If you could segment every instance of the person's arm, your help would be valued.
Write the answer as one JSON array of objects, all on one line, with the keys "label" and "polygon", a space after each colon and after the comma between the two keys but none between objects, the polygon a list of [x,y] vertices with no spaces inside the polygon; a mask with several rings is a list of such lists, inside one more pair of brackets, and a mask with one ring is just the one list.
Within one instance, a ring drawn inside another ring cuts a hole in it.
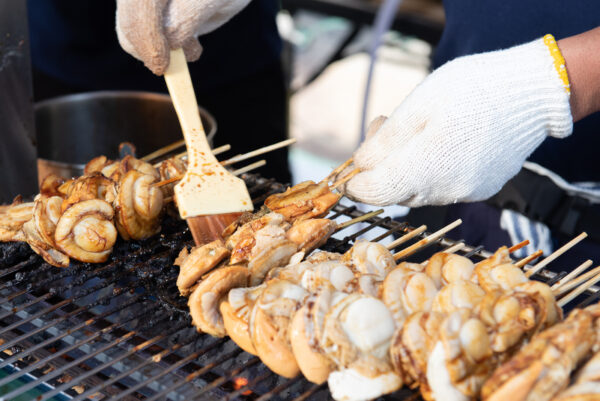
[{"label": "person's arm", "polygon": [[360,146],[353,156],[354,163],[361,171],[342,188],[348,196],[359,201],[376,205],[401,204],[413,207],[487,199],[500,190],[502,186],[520,170],[525,160],[547,137],[564,138],[572,133],[574,122],[600,109],[600,28],[556,42],[552,34],[509,49],[461,57],[447,63],[433,72],[402,102],[380,128]]},{"label": "person's arm", "polygon": [[558,45],[566,62],[566,67],[571,87],[571,95],[570,102],[573,121],[575,122],[595,112],[600,111],[600,27],[581,34],[563,39],[558,41]]}]

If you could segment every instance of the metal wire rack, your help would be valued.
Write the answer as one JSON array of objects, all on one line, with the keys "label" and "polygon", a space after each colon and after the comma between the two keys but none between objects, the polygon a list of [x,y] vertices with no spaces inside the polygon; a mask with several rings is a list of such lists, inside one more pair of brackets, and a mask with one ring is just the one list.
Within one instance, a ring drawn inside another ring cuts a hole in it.
[{"label": "metal wire rack", "polygon": [[[206,400],[219,399],[264,400],[268,399],[319,400],[331,399],[326,385],[314,385],[300,377],[286,379],[273,374],[257,358],[242,351],[229,338],[219,339],[197,333],[191,325],[184,298],[179,296],[175,283],[178,271],[172,264],[182,247],[192,245],[193,241],[185,222],[167,217],[160,234],[144,241],[118,242],[109,260],[103,264],[74,263],[65,270],[48,265],[23,243],[0,244],[0,398],[5,399],[67,400]],[[332,238],[322,247],[328,251],[345,252],[361,235],[376,241],[410,232],[413,228],[390,217],[371,217],[357,231],[345,237]],[[256,206],[260,206],[268,195],[285,190],[281,183],[248,174],[245,178]],[[363,215],[356,205],[336,205],[329,217],[341,221]],[[426,254],[455,245],[458,241],[442,238],[414,258],[423,260]],[[482,248],[466,245],[459,253],[477,260],[488,257],[490,253]],[[389,400],[419,400],[419,394],[407,388],[385,397]],[[566,275],[543,271],[537,277],[552,284]],[[600,294],[592,292],[582,297],[581,306],[596,301]]]}]

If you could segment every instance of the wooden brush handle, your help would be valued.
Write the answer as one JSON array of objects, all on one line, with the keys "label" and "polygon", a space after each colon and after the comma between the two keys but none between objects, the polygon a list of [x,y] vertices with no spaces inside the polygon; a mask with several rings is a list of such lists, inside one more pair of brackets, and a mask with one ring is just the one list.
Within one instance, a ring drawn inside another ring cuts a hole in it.
[{"label": "wooden brush handle", "polygon": [[168,68],[164,75],[166,83],[181,125],[188,152],[189,165],[192,166],[204,165],[206,163],[219,163],[211,152],[201,120],[195,95],[184,52],[182,48],[170,51],[170,63]]}]

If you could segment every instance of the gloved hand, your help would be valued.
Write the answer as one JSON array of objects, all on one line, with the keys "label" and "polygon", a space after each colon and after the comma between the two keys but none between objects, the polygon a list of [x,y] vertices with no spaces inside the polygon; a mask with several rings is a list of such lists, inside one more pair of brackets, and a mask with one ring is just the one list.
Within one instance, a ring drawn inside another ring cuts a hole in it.
[{"label": "gloved hand", "polygon": [[362,170],[341,189],[350,197],[361,202],[376,205],[401,204],[412,207],[447,204],[463,201],[476,201],[485,199],[498,192],[505,183],[519,171],[525,160],[548,135],[560,138],[568,136],[573,131],[566,71],[559,75],[562,57],[552,37],[548,37],[509,49],[458,58],[436,70],[416,88],[371,137],[366,140],[354,154],[354,165]]},{"label": "gloved hand", "polygon": [[202,52],[202,48],[196,36],[208,33],[216,29],[228,21],[248,4],[250,0],[117,0],[116,27],[119,41],[124,50],[143,62],[153,72],[158,75],[163,74],[169,63],[169,53],[171,49],[183,48],[188,61],[196,61]]}]

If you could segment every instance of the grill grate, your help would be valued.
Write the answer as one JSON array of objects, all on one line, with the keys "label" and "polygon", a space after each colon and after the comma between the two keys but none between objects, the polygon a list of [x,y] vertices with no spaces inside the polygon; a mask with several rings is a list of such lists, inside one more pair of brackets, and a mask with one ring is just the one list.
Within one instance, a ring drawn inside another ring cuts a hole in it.
[{"label": "grill grate", "polygon": [[[186,299],[179,296],[175,283],[178,271],[172,264],[182,247],[194,244],[185,222],[166,218],[161,234],[144,241],[118,242],[109,261],[100,265],[74,262],[69,269],[58,269],[47,264],[22,243],[0,244],[0,392],[5,400],[25,395],[40,401],[52,399],[104,400],[193,400],[226,399],[259,400],[274,399],[317,400],[330,398],[326,385],[314,385],[301,378],[285,379],[270,372],[257,358],[242,351],[229,339],[218,339],[194,332],[187,312]],[[345,252],[361,234],[376,242],[413,229],[388,217],[372,217],[351,235],[330,239],[323,248],[328,251]],[[285,189],[280,183],[248,174],[246,180],[256,206],[260,206],[267,196]],[[364,214],[355,205],[337,205],[329,218],[344,220]],[[414,259],[422,260],[430,253],[455,245],[456,241],[442,237]],[[480,247],[465,246],[459,253],[478,260],[492,255]],[[405,388],[384,398],[390,400],[420,399],[416,392]],[[557,281],[566,274],[544,271],[537,275],[546,281]],[[600,293],[580,297],[583,305],[596,301]]]}]

